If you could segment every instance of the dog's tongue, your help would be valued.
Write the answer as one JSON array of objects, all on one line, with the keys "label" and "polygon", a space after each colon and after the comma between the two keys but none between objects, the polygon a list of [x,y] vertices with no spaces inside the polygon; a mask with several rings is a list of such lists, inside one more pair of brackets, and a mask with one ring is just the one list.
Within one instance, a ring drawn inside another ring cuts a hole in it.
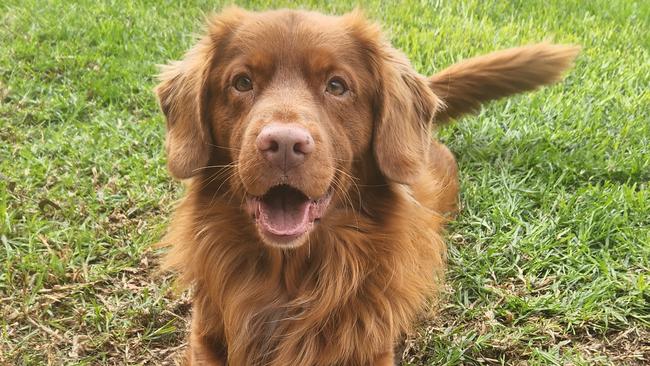
[{"label": "dog's tongue", "polygon": [[264,230],[279,236],[292,236],[302,234],[308,230],[310,222],[310,211],[311,201],[303,194],[299,191],[290,187],[282,186],[271,190],[260,200],[258,220]]}]

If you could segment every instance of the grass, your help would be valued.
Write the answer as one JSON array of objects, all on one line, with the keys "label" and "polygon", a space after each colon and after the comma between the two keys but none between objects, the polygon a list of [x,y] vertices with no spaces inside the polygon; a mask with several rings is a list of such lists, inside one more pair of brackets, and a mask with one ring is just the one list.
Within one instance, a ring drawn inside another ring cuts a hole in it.
[{"label": "grass", "polygon": [[[450,229],[448,285],[437,318],[422,325],[410,341],[404,365],[517,364],[543,365],[646,364],[650,362],[650,47],[650,3],[643,1],[473,1],[371,2],[362,5],[369,16],[383,23],[395,45],[407,52],[419,72],[429,74],[464,57],[545,39],[583,45],[583,51],[565,83],[490,105],[479,116],[467,118],[441,132],[441,137],[458,156],[462,179],[462,214]],[[150,247],[159,239],[181,189],[165,172],[163,148],[164,124],[152,94],[156,64],[179,58],[201,28],[203,15],[222,6],[211,2],[124,2],[4,0],[0,6],[0,364],[31,365],[168,363],[183,346],[189,304],[186,295],[174,291],[172,278],[155,270],[159,254]],[[347,1],[305,2],[298,6],[338,14],[351,9]],[[266,1],[242,2],[249,9],[268,9]],[[286,0],[273,6],[292,6]]]}]

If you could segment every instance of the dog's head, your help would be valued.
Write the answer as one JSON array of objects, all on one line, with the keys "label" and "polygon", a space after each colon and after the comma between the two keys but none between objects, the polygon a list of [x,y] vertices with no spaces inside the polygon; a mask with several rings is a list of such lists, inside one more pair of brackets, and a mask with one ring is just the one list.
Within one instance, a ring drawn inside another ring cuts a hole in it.
[{"label": "dog's head", "polygon": [[368,23],[358,11],[337,18],[310,12],[284,10],[258,13],[231,8],[212,18],[206,33],[182,60],[166,67],[156,90],[167,121],[167,140],[168,166],[171,174],[181,179],[200,175],[206,179],[225,180],[220,186],[252,216],[261,238],[267,244],[285,247],[297,246],[305,241],[310,231],[331,207],[344,205],[354,180],[362,176],[364,167],[371,165],[383,179],[408,184],[417,177],[427,159],[431,124],[435,113],[445,105],[434,92],[439,85],[415,72],[406,58],[383,39],[378,26]]},{"label": "dog's head", "polygon": [[288,11],[253,13],[234,8],[221,13],[210,22],[208,33],[181,61],[168,67],[157,90],[168,124],[167,146],[169,171],[177,178],[190,178],[215,163],[234,170],[228,182],[231,191],[244,196],[244,208],[253,215],[262,239],[267,243],[286,246],[300,244],[333,202],[334,191],[345,195],[355,176],[354,162],[374,155],[380,170],[389,179],[407,183],[417,173],[426,149],[425,139],[433,113],[440,104],[423,77],[414,72],[406,59],[383,40],[377,27],[367,22],[357,12],[341,17],[330,17],[315,13]]}]

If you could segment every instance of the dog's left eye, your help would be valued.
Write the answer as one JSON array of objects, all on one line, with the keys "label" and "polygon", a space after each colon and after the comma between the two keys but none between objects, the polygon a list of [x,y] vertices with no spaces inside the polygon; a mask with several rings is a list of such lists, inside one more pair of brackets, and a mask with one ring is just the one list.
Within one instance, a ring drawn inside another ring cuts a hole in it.
[{"label": "dog's left eye", "polygon": [[348,91],[348,87],[347,86],[343,80],[337,77],[334,77],[328,81],[326,88],[326,92],[335,96],[340,96],[344,94]]},{"label": "dog's left eye", "polygon": [[236,90],[240,92],[245,92],[249,91],[253,89],[253,83],[251,79],[247,76],[246,75],[242,75],[240,76],[239,76],[235,79],[233,84]]}]

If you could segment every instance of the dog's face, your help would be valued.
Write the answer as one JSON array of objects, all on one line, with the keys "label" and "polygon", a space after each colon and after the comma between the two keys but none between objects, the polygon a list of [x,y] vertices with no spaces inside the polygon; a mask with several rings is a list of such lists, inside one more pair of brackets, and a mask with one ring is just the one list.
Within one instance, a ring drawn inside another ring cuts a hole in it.
[{"label": "dog's face", "polygon": [[233,170],[228,176],[229,193],[242,203],[243,208],[252,218],[263,241],[273,246],[292,247],[304,243],[310,232],[331,208],[345,206],[354,178],[360,176],[358,161],[374,160],[388,180],[407,181],[416,173],[424,152],[427,127],[438,102],[421,77],[412,70],[405,58],[381,39],[378,29],[356,13],[341,17],[330,17],[315,13],[285,11],[250,13],[231,8],[216,18],[210,26],[209,33],[181,62],[170,66],[157,90],[168,121],[168,150],[170,172],[181,179],[201,173],[204,167],[217,164]]},{"label": "dog's face", "polygon": [[237,172],[230,183],[246,195],[246,207],[255,220],[260,235],[268,243],[287,246],[300,244],[331,204],[334,189],[347,190],[352,161],[368,150],[372,133],[372,88],[372,76],[365,63],[364,56],[353,46],[354,40],[343,32],[344,24],[323,16],[274,13],[261,16],[257,14],[243,22],[223,50],[224,59],[215,66],[210,83],[220,91],[212,104],[212,122],[215,140],[226,144],[231,150],[231,160],[235,162]]}]

